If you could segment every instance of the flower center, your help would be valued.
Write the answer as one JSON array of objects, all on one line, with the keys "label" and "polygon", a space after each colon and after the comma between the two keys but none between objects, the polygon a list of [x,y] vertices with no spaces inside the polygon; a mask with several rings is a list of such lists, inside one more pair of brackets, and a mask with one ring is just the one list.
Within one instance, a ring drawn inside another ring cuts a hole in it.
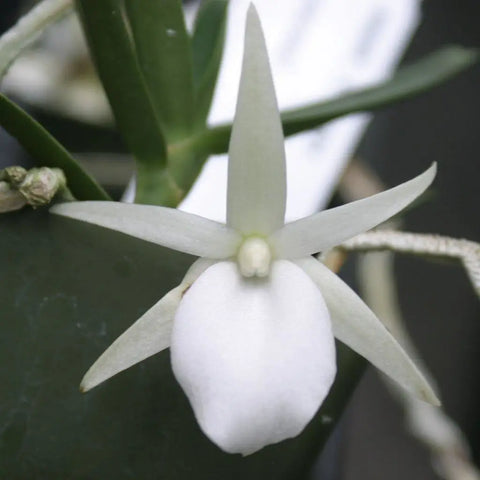
[{"label": "flower center", "polygon": [[241,245],[237,254],[237,260],[240,272],[244,277],[251,277],[255,276],[260,277],[264,277],[269,274],[272,257],[270,248],[267,242],[263,239],[259,237],[248,237]]}]

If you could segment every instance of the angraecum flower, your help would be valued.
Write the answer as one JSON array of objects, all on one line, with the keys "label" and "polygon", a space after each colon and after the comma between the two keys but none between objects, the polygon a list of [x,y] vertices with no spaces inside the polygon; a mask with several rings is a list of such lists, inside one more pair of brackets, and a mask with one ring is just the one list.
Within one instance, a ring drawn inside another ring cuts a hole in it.
[{"label": "angraecum flower", "polygon": [[403,349],[359,297],[338,277],[312,256],[376,226],[407,206],[429,186],[435,175],[435,165],[414,179],[376,195],[285,224],[286,184],[284,138],[263,33],[255,9],[251,5],[247,18],[244,56],[238,100],[229,149],[227,211],[226,224],[166,207],[105,202],[73,202],[54,206],[50,212],[98,225],[200,257],[190,268],[181,284],[169,292],[113,343],[90,368],[81,384],[82,390],[88,390],[121,371],[170,346],[173,373],[189,399],[197,420],[204,433],[224,451],[248,455],[268,445],[298,435],[313,417],[328,393],[336,374],[335,336],[419,398],[438,405],[438,399],[424,377]]}]

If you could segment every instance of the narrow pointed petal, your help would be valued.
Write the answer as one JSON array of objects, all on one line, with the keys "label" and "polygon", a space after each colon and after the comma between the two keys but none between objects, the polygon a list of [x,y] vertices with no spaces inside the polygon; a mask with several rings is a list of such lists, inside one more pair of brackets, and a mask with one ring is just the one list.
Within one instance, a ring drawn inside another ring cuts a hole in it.
[{"label": "narrow pointed petal", "polygon": [[221,259],[230,257],[234,254],[240,241],[240,235],[233,230],[220,223],[175,209],[156,206],[110,202],[85,201],[58,204],[51,208],[50,212],[121,232],[134,237],[138,238],[176,250],[198,256]]},{"label": "narrow pointed petal", "polygon": [[170,345],[171,334],[173,318],[181,299],[185,292],[198,277],[215,262],[204,259],[199,259],[191,266],[181,284],[170,291],[118,338],[112,344],[97,360],[87,372],[81,383],[80,388],[83,392],[87,391],[120,372],[161,351]]},{"label": "narrow pointed petal", "polygon": [[327,308],[316,286],[302,270],[292,263],[284,260],[273,263],[269,278],[242,278],[234,262],[219,262],[201,275],[184,296],[176,313],[172,337],[171,354],[173,371],[189,399],[202,430],[214,443],[227,452],[248,455],[267,445],[298,435],[314,415],[328,393],[336,372],[334,342]]},{"label": "narrow pointed petal", "polygon": [[436,172],[435,162],[428,170],[413,179],[386,191],[339,207],[323,211],[317,214],[289,223],[272,235],[271,242],[278,256],[284,258],[301,258],[319,252],[324,251],[358,234],[373,228],[399,212],[424,192],[434,179]]},{"label": "narrow pointed petal", "polygon": [[313,258],[306,258],[294,262],[305,271],[318,286],[322,293],[330,313],[334,336],[357,352],[403,387],[421,399],[435,405],[440,405],[439,400],[428,382],[404,350],[375,315],[359,297],[336,275],[320,262]]},{"label": "narrow pointed petal", "polygon": [[286,199],[286,176],[284,139],[265,42],[258,16],[252,4],[248,10],[245,37],[244,57],[236,110],[230,142],[228,172],[227,217],[227,224],[246,234],[255,233],[268,234],[280,227],[284,222]]}]

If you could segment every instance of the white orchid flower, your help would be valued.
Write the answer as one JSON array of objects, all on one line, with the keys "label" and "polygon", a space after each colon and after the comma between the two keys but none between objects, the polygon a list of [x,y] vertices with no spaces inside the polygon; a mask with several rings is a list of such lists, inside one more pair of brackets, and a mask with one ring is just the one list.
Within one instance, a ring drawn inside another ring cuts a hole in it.
[{"label": "white orchid flower", "polygon": [[87,372],[80,386],[88,390],[121,371],[170,346],[173,372],[188,397],[201,428],[210,439],[226,452],[249,455],[267,445],[298,435],[317,412],[332,384],[336,371],[334,336],[362,355],[378,368],[421,399],[438,404],[437,398],[425,379],[398,343],[357,295],[341,280],[311,255],[329,248],[384,221],[404,208],[427,188],[435,176],[435,165],[416,178],[377,195],[285,224],[286,180],[282,129],[261,26],[254,8],[250,7],[247,19],[245,50],[237,108],[230,142],[226,225],[171,208],[110,202],[79,202],[56,205],[51,212],[112,229],[180,251],[202,257],[193,264],[180,285],[169,292],[111,345]]}]

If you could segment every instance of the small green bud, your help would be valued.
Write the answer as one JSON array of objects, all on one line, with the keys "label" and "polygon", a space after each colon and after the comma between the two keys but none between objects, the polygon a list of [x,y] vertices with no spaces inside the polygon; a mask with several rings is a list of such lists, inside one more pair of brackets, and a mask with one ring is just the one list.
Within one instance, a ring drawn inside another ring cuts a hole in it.
[{"label": "small green bud", "polygon": [[2,179],[9,182],[13,187],[18,188],[25,178],[27,174],[27,170],[20,166],[12,166],[5,168],[3,172],[4,174]]},{"label": "small green bud", "polygon": [[43,167],[29,170],[19,188],[19,192],[24,196],[27,201],[32,207],[36,207],[46,205],[50,203],[52,199],[58,191],[64,189],[66,185],[66,177],[60,169]]}]

